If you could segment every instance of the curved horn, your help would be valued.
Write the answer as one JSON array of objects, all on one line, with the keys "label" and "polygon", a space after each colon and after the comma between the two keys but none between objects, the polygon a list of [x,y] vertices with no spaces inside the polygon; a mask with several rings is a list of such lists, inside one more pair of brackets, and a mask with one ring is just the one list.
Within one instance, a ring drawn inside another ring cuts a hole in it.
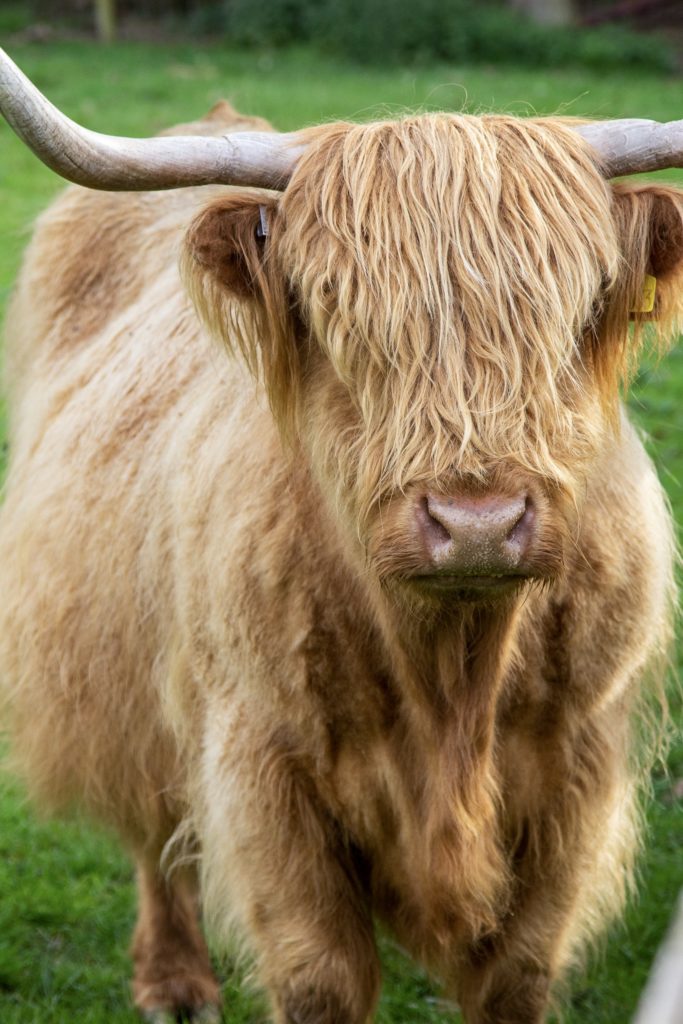
[{"label": "curved horn", "polygon": [[235,132],[220,137],[184,136],[137,139],[104,135],[84,128],[68,118],[50,103],[0,48],[0,110],[16,133],[46,165],[66,179],[93,188],[116,191],[143,191],[203,184],[234,184],[276,189],[284,189],[303,150],[295,135],[263,132]]},{"label": "curved horn", "polygon": [[683,120],[665,123],[647,120],[625,119],[583,125],[575,129],[600,156],[608,178],[629,174],[635,174],[676,167],[683,167]]}]

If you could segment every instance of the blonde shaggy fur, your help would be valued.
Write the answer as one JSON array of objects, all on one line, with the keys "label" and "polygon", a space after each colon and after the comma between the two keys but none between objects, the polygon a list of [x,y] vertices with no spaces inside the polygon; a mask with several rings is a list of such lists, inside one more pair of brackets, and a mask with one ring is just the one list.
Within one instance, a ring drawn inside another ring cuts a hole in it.
[{"label": "blonde shaggy fur", "polygon": [[[78,805],[116,828],[138,862],[142,907],[134,944],[136,1004],[142,1009],[215,1006],[219,996],[196,920],[197,883],[217,943],[242,935],[279,1024],[365,1024],[376,1005],[380,976],[371,922],[378,916],[459,998],[468,1024],[539,1024],[556,981],[624,902],[638,839],[637,790],[652,753],[632,725],[669,642],[673,549],[667,504],[640,442],[618,407],[618,383],[634,364],[644,324],[629,333],[629,313],[649,272],[660,279],[654,327],[664,342],[676,329],[683,262],[682,194],[673,189],[606,184],[581,140],[562,121],[431,115],[372,125],[332,125],[310,130],[310,149],[283,195],[207,188],[149,195],[99,195],[72,188],[41,218],[17,286],[8,326],[12,456],[0,526],[0,671],[16,766],[38,803],[56,812]],[[408,578],[420,565],[413,513],[424,492],[513,494],[531,492],[539,518],[534,582],[499,600],[473,603],[415,590]],[[164,847],[181,831],[197,849],[200,879],[190,865],[164,881],[160,866]],[[231,354],[210,347],[176,269],[184,233],[184,274],[199,314]],[[248,124],[222,104],[201,124],[204,131]],[[266,208],[270,234],[259,238],[260,207]]]}]

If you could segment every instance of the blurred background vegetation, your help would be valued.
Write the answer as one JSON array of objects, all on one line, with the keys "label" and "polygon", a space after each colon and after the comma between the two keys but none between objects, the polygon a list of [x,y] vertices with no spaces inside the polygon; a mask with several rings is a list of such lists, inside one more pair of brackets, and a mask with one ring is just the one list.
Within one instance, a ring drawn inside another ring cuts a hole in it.
[{"label": "blurred background vegetation", "polygon": [[[36,36],[67,30],[96,33],[106,40],[154,31],[167,35],[188,32],[196,36],[221,37],[235,45],[274,46],[308,43],[339,57],[370,64],[422,63],[436,60],[503,63],[537,67],[580,66],[604,70],[622,65],[670,72],[680,63],[679,46],[683,31],[683,2],[677,0],[550,0],[322,0],[67,0],[31,0],[14,8],[19,24],[28,12]],[[653,42],[652,32],[661,33]]]},{"label": "blurred background vegetation", "polygon": [[[416,109],[550,114],[560,111],[581,116],[675,118],[683,117],[683,0],[516,0],[227,0],[0,0],[0,42],[52,101],[81,123],[108,132],[143,136],[202,114],[223,95],[245,112],[266,117],[284,131],[317,121],[345,118],[360,120]],[[136,1024],[127,989],[130,967],[125,953],[135,916],[133,870],[115,841],[84,822],[43,822],[24,803],[20,787],[0,771],[0,1022],[14,1024]],[[683,744],[678,735],[665,765],[654,773],[638,899],[629,908],[624,924],[614,928],[588,973],[575,977],[562,1024],[628,1024],[683,882]],[[649,436],[649,446],[679,523],[683,523],[683,345],[677,345],[663,362],[645,362],[628,398],[634,418]],[[34,217],[64,184],[34,158],[0,119],[0,321]],[[379,1024],[446,1024],[459,1019],[431,982],[386,939],[382,944],[385,979]],[[266,1018],[262,1006],[240,983],[240,974],[227,967],[225,977],[226,1024],[253,1024]],[[681,702],[673,689],[673,719],[683,721]],[[677,674],[683,677],[683,642],[674,655]],[[683,185],[683,170],[656,176]],[[0,445],[4,437],[0,405]]]}]

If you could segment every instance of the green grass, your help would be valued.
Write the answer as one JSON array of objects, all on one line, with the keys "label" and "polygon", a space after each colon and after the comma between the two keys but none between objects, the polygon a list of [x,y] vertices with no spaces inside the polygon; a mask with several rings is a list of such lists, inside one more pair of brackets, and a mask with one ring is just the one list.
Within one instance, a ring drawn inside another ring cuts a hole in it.
[{"label": "green grass", "polygon": [[[158,46],[131,44],[103,47],[67,41],[40,47],[4,44],[52,100],[78,121],[110,132],[149,133],[171,123],[190,119],[225,95],[245,112],[262,114],[284,129],[336,118],[368,118],[409,108],[506,111],[673,119],[683,116],[682,81],[624,73],[605,76],[575,72],[537,73],[489,68],[439,67],[426,71],[374,71],[353,69],[305,52],[251,54],[195,44]],[[127,990],[129,968],[125,952],[134,918],[132,872],[113,840],[81,823],[46,823],[35,820],[12,781],[0,777],[0,1020],[5,1024],[132,1023]],[[640,899],[609,938],[604,952],[585,979],[577,980],[566,1024],[624,1024],[631,1016],[682,881],[683,810],[673,797],[672,781],[660,773],[655,781]],[[34,217],[61,185],[0,123],[0,317]],[[652,449],[679,522],[683,521],[683,351],[677,348],[660,366],[642,371],[631,399],[636,416],[652,437]],[[380,1013],[381,1024],[435,1024],[453,1019],[426,978],[384,942],[385,983]],[[234,980],[226,982],[226,1023],[239,1024],[264,1019],[263,1007]],[[671,777],[683,777],[683,748],[679,742],[671,754]],[[667,176],[682,182],[680,171]]]}]

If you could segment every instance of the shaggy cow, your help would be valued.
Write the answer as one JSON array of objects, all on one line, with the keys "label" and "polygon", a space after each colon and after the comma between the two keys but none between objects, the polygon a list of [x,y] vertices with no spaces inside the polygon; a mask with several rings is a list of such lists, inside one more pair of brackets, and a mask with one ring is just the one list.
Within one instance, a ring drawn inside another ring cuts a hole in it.
[{"label": "shaggy cow", "polygon": [[[601,156],[564,121],[436,114],[383,123],[328,125],[298,136],[288,186],[280,193],[219,188],[118,195],[71,188],[40,220],[13,297],[7,332],[11,394],[11,462],[0,528],[0,665],[17,766],[37,802],[55,812],[77,805],[117,830],[138,866],[140,907],[133,947],[135,1004],[150,1016],[218,1007],[220,995],[198,924],[197,897],[220,948],[241,935],[279,1024],[363,1024],[372,1017],[381,981],[372,920],[379,920],[458,997],[467,1024],[535,1024],[544,1020],[553,985],[624,902],[638,835],[637,790],[654,752],[646,701],[671,630],[672,542],[667,504],[640,441],[619,407],[618,385],[637,355],[642,321],[654,317],[662,340],[673,330],[683,257],[683,193],[673,188],[609,184]],[[214,136],[254,128],[223,103],[185,134]],[[200,317],[229,352],[211,348],[180,282],[177,258],[184,235],[184,275]],[[654,313],[641,312],[647,275],[658,278]]]}]

